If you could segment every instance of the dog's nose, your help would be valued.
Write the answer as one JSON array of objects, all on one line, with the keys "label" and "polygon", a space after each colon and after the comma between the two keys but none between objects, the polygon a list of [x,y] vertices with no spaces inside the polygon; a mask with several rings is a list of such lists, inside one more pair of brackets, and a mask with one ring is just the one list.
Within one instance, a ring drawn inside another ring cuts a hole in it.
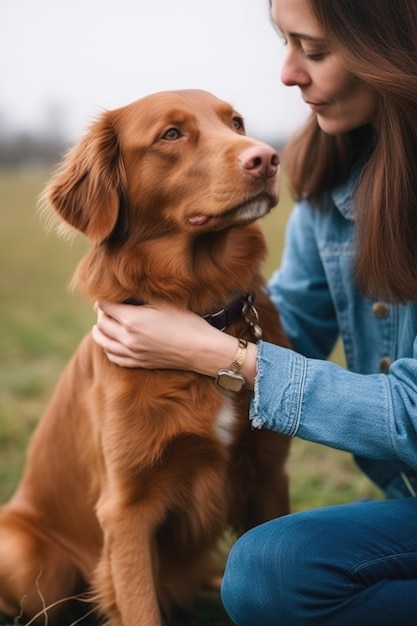
[{"label": "dog's nose", "polygon": [[238,161],[245,171],[256,178],[266,178],[274,176],[277,172],[280,160],[277,152],[272,147],[264,144],[251,147],[242,152],[238,158]]}]

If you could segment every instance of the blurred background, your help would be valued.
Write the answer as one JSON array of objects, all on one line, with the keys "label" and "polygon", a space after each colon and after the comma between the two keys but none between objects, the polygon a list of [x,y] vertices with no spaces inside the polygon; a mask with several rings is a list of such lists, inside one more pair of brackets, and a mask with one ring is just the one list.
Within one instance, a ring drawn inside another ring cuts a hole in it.
[{"label": "blurred background", "polygon": [[195,88],[205,89],[232,103],[246,118],[248,133],[275,144],[282,142],[305,117],[307,110],[295,88],[283,88],[279,78],[284,46],[275,31],[269,16],[269,0],[160,0],[156,2],[149,0],[0,0],[0,128],[1,162],[31,165],[52,159],[56,150],[75,141],[93,119],[104,109],[119,107],[152,92],[170,89]]}]

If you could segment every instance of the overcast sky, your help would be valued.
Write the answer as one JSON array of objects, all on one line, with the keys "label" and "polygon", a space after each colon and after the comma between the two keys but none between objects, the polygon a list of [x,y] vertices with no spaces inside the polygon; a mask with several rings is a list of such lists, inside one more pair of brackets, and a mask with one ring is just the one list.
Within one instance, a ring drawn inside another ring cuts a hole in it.
[{"label": "overcast sky", "polygon": [[75,140],[101,110],[122,106],[149,93],[168,89],[203,88],[231,102],[245,117],[249,133],[264,138],[285,138],[305,119],[307,112],[296,87],[286,88],[280,84],[280,66],[284,51],[283,44],[275,33],[269,18],[268,0],[0,0],[0,122],[2,127],[24,130],[59,128],[66,139]]}]

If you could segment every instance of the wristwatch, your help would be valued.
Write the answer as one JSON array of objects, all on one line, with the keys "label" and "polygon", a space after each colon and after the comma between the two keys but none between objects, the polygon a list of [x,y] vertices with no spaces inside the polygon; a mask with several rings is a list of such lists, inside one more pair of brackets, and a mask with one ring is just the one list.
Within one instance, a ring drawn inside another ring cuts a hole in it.
[{"label": "wristwatch", "polygon": [[239,373],[239,371],[245,360],[247,352],[247,341],[239,338],[238,341],[238,347],[235,355],[229,369],[219,369],[215,382],[218,387],[224,390],[235,392],[237,393],[243,390],[246,384],[246,381],[243,375]]}]

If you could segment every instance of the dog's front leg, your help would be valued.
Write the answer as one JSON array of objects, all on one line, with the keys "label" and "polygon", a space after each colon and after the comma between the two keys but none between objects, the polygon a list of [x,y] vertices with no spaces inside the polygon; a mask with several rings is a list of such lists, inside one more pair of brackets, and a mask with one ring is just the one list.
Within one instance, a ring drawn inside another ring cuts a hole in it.
[{"label": "dog's front leg", "polygon": [[154,519],[145,511],[143,506],[115,503],[111,505],[107,502],[99,507],[98,514],[104,533],[104,544],[103,553],[96,574],[95,586],[99,599],[100,609],[108,619],[111,626],[130,626],[135,623],[145,626],[161,626],[161,618],[156,593],[153,557],[154,535]]}]

